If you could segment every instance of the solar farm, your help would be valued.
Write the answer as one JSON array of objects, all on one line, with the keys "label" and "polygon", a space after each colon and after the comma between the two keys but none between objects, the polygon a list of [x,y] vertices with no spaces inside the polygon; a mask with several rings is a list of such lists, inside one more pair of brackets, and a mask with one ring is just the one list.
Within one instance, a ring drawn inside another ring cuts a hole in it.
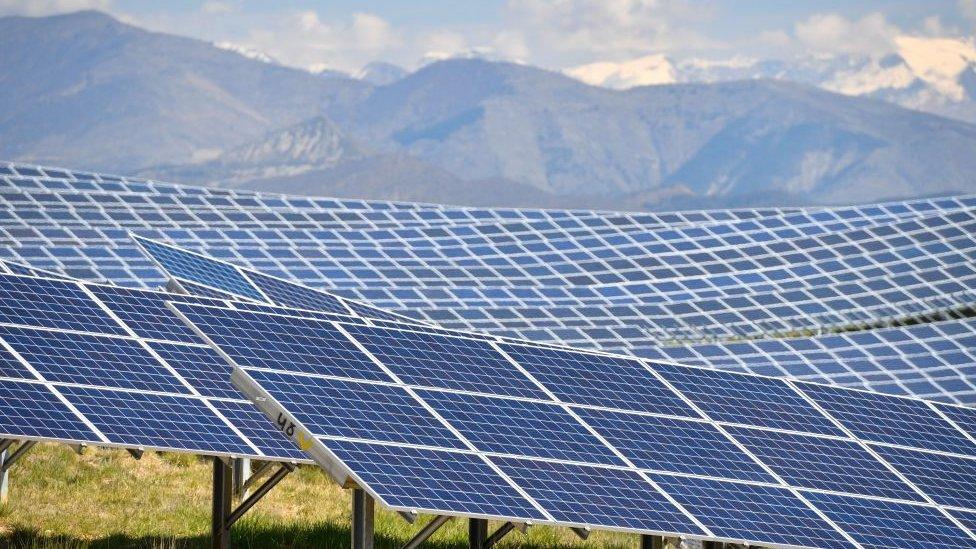
[{"label": "solar farm", "polygon": [[466,521],[470,548],[487,549],[521,530],[543,526],[567,528],[582,538],[602,530],[632,534],[641,547],[895,548],[976,547],[976,196],[958,196],[820,209],[776,208],[659,213],[474,208],[398,202],[300,197],[198,187],[0,162],[0,472],[12,478],[38,442],[200,456],[212,460],[212,546],[226,549],[233,525],[296,468],[318,468],[350,494],[352,548],[373,548],[376,507],[396,512],[413,532],[406,548],[417,548],[448,521]]}]

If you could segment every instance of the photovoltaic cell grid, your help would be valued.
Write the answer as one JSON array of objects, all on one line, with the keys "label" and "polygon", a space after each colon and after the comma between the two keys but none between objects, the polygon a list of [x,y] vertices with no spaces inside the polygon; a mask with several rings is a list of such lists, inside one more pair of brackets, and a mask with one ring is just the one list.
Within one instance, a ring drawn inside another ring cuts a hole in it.
[{"label": "photovoltaic cell grid", "polygon": [[407,317],[391,313],[368,305],[338,298],[328,293],[319,291],[254,271],[240,268],[233,265],[148,239],[135,237],[136,241],[145,253],[182,287],[193,294],[197,288],[204,288],[204,295],[230,295],[286,307],[299,308],[339,314],[394,320],[411,320]]},{"label": "photovoltaic cell grid", "polygon": [[[471,358],[460,352],[452,364],[439,349],[459,348],[458,336],[423,334],[431,349],[429,360],[417,352],[419,326],[365,334],[349,330],[362,360],[375,364],[388,378],[372,379],[373,371],[356,379],[336,375],[328,368],[296,372],[290,364],[236,358],[234,380],[251,397],[261,397],[266,414],[283,413],[298,424],[298,432],[316,441],[310,453],[327,468],[342,462],[348,473],[387,505],[399,509],[539,521],[539,514],[555,523],[744,541],[755,544],[829,546],[878,543],[878,530],[889,531],[896,542],[912,531],[925,532],[951,546],[970,546],[974,538],[949,518],[949,512],[973,510],[959,500],[959,485],[930,496],[924,487],[939,492],[935,478],[959,476],[969,470],[955,461],[976,459],[976,446],[942,410],[968,410],[916,400],[752,376],[653,363],[640,363],[645,377],[658,387],[659,400],[683,403],[663,412],[628,406],[625,399],[576,403],[561,396],[594,394],[592,382],[574,377],[579,365],[591,360],[595,369],[611,369],[603,356],[552,349],[552,370],[566,369],[559,392],[525,366],[534,354],[515,352],[516,344],[505,344],[492,368],[510,364],[508,377],[536,387],[548,397],[506,394],[491,388],[447,388],[435,378],[400,379],[398,362],[443,371],[455,367],[459,379],[469,374]],[[217,342],[226,335],[214,329],[231,317],[236,325],[252,322],[272,338],[293,338],[286,316],[178,303],[171,305],[229,357],[235,350]],[[440,479],[465,479],[499,495],[490,502],[470,500],[471,484],[440,483]],[[908,449],[923,457],[901,460],[904,471],[885,459],[883,450]],[[420,426],[413,432],[376,426],[402,426],[406,416]],[[402,464],[409,490],[391,477]],[[918,458],[932,465],[917,484]],[[667,437],[680,438],[683,448],[673,453]],[[336,323],[303,319],[334,329]],[[864,500],[856,514],[848,507]],[[861,415],[846,410],[871,409]],[[385,352],[369,352],[380,344]],[[318,347],[319,357],[331,352]],[[315,332],[307,324],[301,333]]]},{"label": "photovoltaic cell grid", "polygon": [[[790,356],[783,357],[781,362],[770,365],[762,361],[749,359],[736,362],[745,370],[765,374],[786,375],[799,378],[865,387],[886,392],[914,394],[966,403],[976,396],[976,391],[967,380],[966,371],[960,368],[971,368],[975,365],[970,352],[972,344],[959,346],[953,349],[933,349],[929,346],[923,346],[925,352],[901,353],[882,362],[865,357],[845,356],[831,360],[821,369],[811,362],[829,360],[830,356],[814,352],[807,358],[793,361],[799,364],[789,364]],[[729,364],[706,357],[695,357],[693,352],[678,354],[683,348],[645,348],[636,351],[642,356],[660,357],[723,368],[730,368]],[[735,356],[739,356],[738,348],[745,344],[730,344],[730,348],[736,348]],[[607,339],[615,340],[618,334],[607,332]],[[912,332],[911,327],[902,330]]]},{"label": "photovoltaic cell grid", "polygon": [[279,433],[269,434],[267,420],[229,383],[230,367],[164,305],[170,299],[213,305],[221,302],[210,299],[11,274],[0,274],[0,416],[0,438],[40,439],[134,448],[148,448],[274,460],[307,461]]}]

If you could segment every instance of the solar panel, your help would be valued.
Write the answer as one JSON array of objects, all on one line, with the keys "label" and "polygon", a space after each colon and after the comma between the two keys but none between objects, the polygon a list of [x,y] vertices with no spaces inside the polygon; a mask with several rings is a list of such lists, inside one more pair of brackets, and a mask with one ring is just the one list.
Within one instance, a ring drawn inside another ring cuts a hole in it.
[{"label": "solar panel", "polygon": [[[0,379],[6,392],[3,398],[5,422],[0,421],[0,438],[47,440],[98,445],[183,451],[209,455],[228,455],[269,460],[308,461],[284,443],[288,440],[279,433],[274,445],[267,426],[256,427],[260,414],[229,382],[230,367],[164,305],[173,299],[212,304],[217,301],[163,293],[0,273],[0,286],[7,292],[0,304]],[[241,421],[241,428],[219,409],[218,403]],[[255,435],[262,446],[252,441],[246,431]],[[241,410],[242,405],[252,409],[249,417]]]},{"label": "solar panel", "polygon": [[[934,512],[949,522],[933,532],[947,540],[975,539],[930,502],[925,482],[913,483],[910,474],[869,449],[879,444],[869,431],[849,429],[847,416],[833,414],[816,391],[847,395],[852,403],[863,395],[885,399],[874,402],[874,410],[886,409],[906,424],[929,424],[933,433],[960,431],[921,401],[767,378],[655,363],[642,364],[644,375],[678,398],[692,417],[617,408],[618,398],[579,404],[563,400],[535,373],[529,378],[548,398],[439,387],[436,378],[402,381],[386,363],[401,360],[405,353],[367,354],[367,345],[350,329],[341,334],[356,344],[356,352],[391,375],[387,380],[355,380],[335,375],[329,368],[297,372],[265,363],[262,367],[234,361],[232,381],[291,432],[292,438],[342,483],[350,478],[396,510],[465,515],[470,495],[453,483],[437,484],[430,472],[416,472],[417,462],[450,480],[474,467],[491,477],[490,488],[509,487],[521,496],[522,516],[510,505],[477,515],[539,521],[538,512],[555,524],[683,535],[761,545],[836,546],[853,544],[870,520],[883,520],[872,508],[898,502],[897,512],[920,524],[936,524]],[[215,340],[221,338],[220,320],[230,312],[241,327],[261,326],[269,342],[294,335],[288,315],[175,303],[171,305],[227,357],[233,353]],[[466,372],[466,361],[445,361],[441,350],[454,336],[429,332],[431,355],[414,352],[413,363],[431,362],[438,369]],[[376,346],[417,349],[419,327],[364,333]],[[838,501],[813,498],[818,495],[869,499],[868,511],[856,518],[837,513]],[[560,349],[561,363],[586,364],[591,353]],[[934,475],[960,474],[966,470],[945,460]],[[337,326],[328,320],[303,319],[302,332],[314,332],[313,324]],[[919,438],[907,438],[902,442],[921,451],[931,444]],[[515,352],[495,355],[511,358],[521,370],[530,371]],[[976,449],[957,448],[963,458],[976,459]],[[546,354],[522,353],[537,362]]]},{"label": "solar panel", "polygon": [[877,500],[823,493],[808,493],[804,495],[863,546],[883,548],[901,548],[914,546],[921,540],[943,547],[969,547],[974,541],[936,508],[893,501]]}]

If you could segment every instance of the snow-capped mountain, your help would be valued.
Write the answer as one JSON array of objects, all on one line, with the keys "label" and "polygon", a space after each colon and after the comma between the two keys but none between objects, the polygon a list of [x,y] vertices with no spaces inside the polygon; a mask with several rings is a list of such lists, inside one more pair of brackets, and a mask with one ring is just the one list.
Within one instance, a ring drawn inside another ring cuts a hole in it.
[{"label": "snow-capped mountain", "polygon": [[625,89],[643,85],[681,83],[710,83],[730,80],[763,78],[793,81],[813,85],[846,95],[865,96],[892,102],[905,107],[974,122],[976,118],[976,44],[972,39],[901,36],[895,40],[896,51],[881,57],[848,55],[826,56],[809,56],[786,60],[737,57],[726,59],[672,59],[660,54],[650,55],[628,61],[592,63],[565,70],[565,74],[590,84],[618,89]]},{"label": "snow-capped mountain", "polygon": [[236,53],[246,58],[270,64],[278,64],[278,62],[271,56],[264,52],[249,46],[228,42],[214,42],[213,44],[215,47]]}]

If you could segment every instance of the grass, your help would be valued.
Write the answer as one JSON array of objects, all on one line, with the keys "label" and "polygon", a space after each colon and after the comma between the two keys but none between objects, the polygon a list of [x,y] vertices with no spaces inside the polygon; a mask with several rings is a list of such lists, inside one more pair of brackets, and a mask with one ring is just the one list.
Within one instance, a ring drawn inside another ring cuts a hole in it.
[{"label": "grass", "polygon": [[[0,547],[34,549],[94,549],[143,548],[176,549],[209,547],[212,466],[209,460],[181,454],[146,453],[138,462],[125,451],[90,448],[80,455],[64,445],[40,444],[11,469],[10,501],[0,507]],[[278,485],[235,526],[232,535],[235,548],[273,547],[346,549],[349,545],[349,496],[314,467],[301,467]],[[636,547],[636,536],[596,531],[585,543],[566,528],[531,527],[526,535],[512,532],[499,547],[525,547],[529,549],[611,548]],[[377,549],[394,549],[406,542],[427,518],[423,517],[411,526],[394,513],[378,509],[375,525]],[[452,520],[429,541],[428,548],[449,549],[467,547],[467,526],[464,520]]]}]

